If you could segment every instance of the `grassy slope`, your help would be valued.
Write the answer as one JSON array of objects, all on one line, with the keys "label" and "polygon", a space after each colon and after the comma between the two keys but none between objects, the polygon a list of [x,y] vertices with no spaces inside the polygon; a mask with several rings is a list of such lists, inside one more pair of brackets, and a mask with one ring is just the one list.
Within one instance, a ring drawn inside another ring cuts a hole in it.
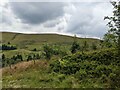
[{"label": "grassy slope", "polygon": [[[3,84],[2,84],[4,89],[4,87],[20,88],[21,87],[28,88],[32,87],[37,88],[42,88],[42,87],[50,88],[54,87],[53,88],[57,87],[55,88],[59,87],[63,88],[68,87],[75,87],[77,86],[73,86],[75,85],[71,83],[71,79],[75,84],[75,80],[74,79],[73,81],[71,76],[69,76],[65,78],[63,74],[59,74],[51,73],[49,71],[49,66],[48,68],[50,61],[42,60],[44,61],[37,60],[35,66],[33,62],[33,61],[19,63],[15,65],[12,66],[12,69],[8,68],[10,67],[3,68],[2,73],[3,71],[3,79],[2,77]],[[65,81],[61,81],[61,78],[65,79],[63,80]]]},{"label": "grassy slope", "polygon": [[[20,87],[27,88],[33,87],[36,88],[81,88],[85,87],[86,88],[95,87],[99,88],[97,87],[103,87],[103,85],[99,83],[95,83],[95,84],[91,82],[87,83],[81,83],[80,85],[80,81],[72,75],[66,75],[58,73],[51,73],[49,70],[49,63],[52,61],[41,60],[43,61],[39,60],[37,60],[35,66],[33,62],[33,61],[26,62],[22,62],[12,66],[12,69],[11,69],[8,67],[2,69],[3,74],[2,72],[3,77],[2,78],[3,84],[2,84],[4,89],[5,86],[5,88],[9,87],[10,89],[10,87],[15,88],[22,88]],[[0,70],[1,72],[1,68]]]},{"label": "grassy slope", "polygon": [[[32,50],[35,48],[37,48],[37,50],[40,50],[37,52],[36,53],[41,53],[39,52],[41,49],[42,51],[42,45],[46,43],[52,44],[56,44],[60,45],[60,46],[63,50],[67,50],[65,51],[69,50],[70,47],[72,42],[73,42],[73,37],[64,35],[54,34],[28,34],[14,33],[6,32],[2,32],[2,43],[8,44],[6,43],[10,42],[12,46],[13,45],[17,45],[18,50],[17,48],[17,50],[5,51],[1,52],[3,53],[7,56],[5,57],[10,57],[10,58],[14,55],[19,54],[23,55],[23,57],[28,54],[33,53],[34,53],[36,52],[29,51]],[[99,46],[99,40],[97,39],[85,38],[87,39],[83,38],[77,38],[79,43],[80,43],[81,46],[85,40],[86,40],[89,45],[93,44],[91,43],[93,42]]]},{"label": "grassy slope", "polygon": [[[78,85],[77,81],[72,75],[70,76],[65,76],[61,74],[59,74],[49,73],[49,64],[51,61],[42,60],[38,60],[36,63],[36,65],[33,64],[33,61],[26,62],[22,62],[12,66],[12,68],[10,71],[9,67],[3,68],[3,87],[49,87],[68,87],[85,87],[81,85],[81,86]],[[9,42],[13,45],[14,44],[18,46],[18,50],[4,51],[2,52],[5,53],[7,57],[10,57],[15,54],[15,55],[18,53],[22,54],[23,56],[29,53],[34,53],[29,50],[32,50],[34,48],[40,48],[41,45],[45,43],[49,43],[54,44],[54,43],[59,44],[63,44],[60,46],[66,45],[66,47],[70,46],[70,43],[74,42],[73,41],[73,37],[69,36],[54,34],[27,34],[9,33],[6,32],[2,33],[2,42],[6,44]],[[97,44],[99,44],[99,40],[95,39],[90,39],[78,38],[78,41],[80,44],[84,42],[86,40],[90,45],[93,41],[94,42]],[[85,86],[86,87],[90,87],[89,86]],[[35,53],[39,53],[39,50],[38,52]]]},{"label": "grassy slope", "polygon": [[[69,43],[73,41],[73,37],[64,35],[54,34],[26,34],[14,33],[6,32],[2,32],[2,37],[3,43],[6,43],[11,42],[12,44],[16,44],[20,45],[18,44],[29,45],[37,44],[50,43],[63,43],[61,44],[65,43]],[[81,41],[87,40],[88,43],[95,42],[99,42],[99,40],[97,39],[85,38],[87,39],[82,38],[78,38],[78,42],[83,42]]]},{"label": "grassy slope", "polygon": [[43,79],[42,73],[43,75],[44,73],[44,72],[48,65],[46,64],[49,64],[45,61],[36,61],[36,63],[34,66],[33,61],[28,61],[30,62],[22,62],[12,66],[12,69],[11,69],[8,67],[6,67],[0,70],[1,71],[2,71],[3,78],[2,76],[3,82],[3,87],[34,87],[38,85],[37,83],[38,83],[37,81],[41,80],[39,79]]}]

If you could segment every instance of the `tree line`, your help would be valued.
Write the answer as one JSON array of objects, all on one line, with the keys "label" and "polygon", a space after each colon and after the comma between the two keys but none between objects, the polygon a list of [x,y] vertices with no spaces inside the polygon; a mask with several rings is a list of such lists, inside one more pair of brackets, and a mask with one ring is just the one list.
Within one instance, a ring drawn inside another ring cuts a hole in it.
[{"label": "tree line", "polygon": [[[16,64],[17,63],[25,60],[22,55],[18,54],[19,55],[15,55],[10,58],[6,57],[5,54],[2,54],[2,67],[9,66],[10,66],[10,69],[12,64]],[[26,56],[28,58],[26,59],[27,61],[39,59],[41,58],[39,54],[34,54],[32,55],[30,54]]]},{"label": "tree line", "polygon": [[14,50],[18,48],[16,46],[3,44],[3,45],[0,46],[0,50]]}]

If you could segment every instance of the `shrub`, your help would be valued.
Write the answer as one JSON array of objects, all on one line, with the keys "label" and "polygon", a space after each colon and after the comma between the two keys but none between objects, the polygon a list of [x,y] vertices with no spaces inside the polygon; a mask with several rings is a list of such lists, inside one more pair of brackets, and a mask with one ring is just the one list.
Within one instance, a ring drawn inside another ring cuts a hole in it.
[{"label": "shrub", "polygon": [[32,60],[33,59],[31,55],[28,55],[27,61]]},{"label": "shrub", "polygon": [[23,61],[23,59],[22,55],[16,55],[11,58],[12,59],[15,61]]},{"label": "shrub", "polygon": [[65,75],[63,74],[59,74],[57,77],[61,83],[65,78]]},{"label": "shrub", "polygon": [[80,47],[78,43],[74,41],[71,48],[71,53],[76,53],[77,51],[77,49],[78,51]]},{"label": "shrub", "polygon": [[95,74],[96,72],[96,77],[101,77],[103,74],[107,76],[112,72],[112,69],[105,65],[99,65],[96,67]]},{"label": "shrub", "polygon": [[77,52],[78,49],[79,51],[80,47],[76,40],[76,36],[72,44],[71,49],[71,53],[73,53],[73,54]]},{"label": "shrub", "polygon": [[101,83],[105,83],[108,82],[108,77],[104,74],[102,74],[101,78],[100,76],[100,81]]},{"label": "shrub", "polygon": [[60,62],[57,60],[55,61],[50,64],[50,68],[55,72],[59,72],[61,69]]},{"label": "shrub", "polygon": [[37,49],[35,48],[31,51],[37,51]]},{"label": "shrub", "polygon": [[110,81],[110,86],[113,88],[120,88],[120,66],[119,68],[114,71],[115,72],[110,73],[108,77],[109,77]]},{"label": "shrub", "polygon": [[2,60],[1,64],[2,62],[2,67],[6,66],[5,65],[5,60],[6,58],[4,54],[2,54]]},{"label": "shrub", "polygon": [[[53,64],[52,70],[54,67],[55,72],[57,70],[59,72],[65,74],[74,74],[81,69],[83,69],[87,70],[87,73],[90,74],[92,73],[93,74],[92,77],[99,77],[103,74],[105,74],[107,77],[112,71],[112,69],[106,65],[114,64],[117,65],[117,61],[119,61],[116,57],[115,58],[116,54],[114,50],[112,52],[111,49],[108,50],[102,50],[98,52],[98,51],[87,53],[81,54],[83,53],[78,53],[71,55],[63,57],[61,60],[55,61],[54,66]],[[112,55],[114,56],[111,56]]]},{"label": "shrub", "polygon": [[95,50],[97,49],[97,45],[96,47],[95,43],[94,44],[93,42],[91,47],[94,51]]},{"label": "shrub", "polygon": [[44,55],[46,58],[46,59],[50,60],[52,56],[53,52],[53,49],[47,44],[43,46],[44,54]]},{"label": "shrub", "polygon": [[36,54],[36,59],[40,59],[42,57],[38,54]]},{"label": "shrub", "polygon": [[79,79],[79,80],[83,80],[84,79],[88,76],[86,70],[82,69],[78,71],[75,75],[75,77]]}]

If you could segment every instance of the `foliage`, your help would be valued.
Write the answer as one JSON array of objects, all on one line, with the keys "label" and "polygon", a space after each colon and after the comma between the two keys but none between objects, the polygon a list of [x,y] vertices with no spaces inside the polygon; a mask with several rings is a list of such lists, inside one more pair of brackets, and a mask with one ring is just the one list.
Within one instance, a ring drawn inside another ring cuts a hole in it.
[{"label": "foliage", "polygon": [[116,47],[117,41],[117,37],[113,34],[107,33],[106,35],[105,33],[103,40],[105,41],[103,42],[105,47],[109,48],[114,47]]},{"label": "foliage", "polygon": [[[109,87],[118,87],[120,86],[119,82],[120,78],[120,75],[119,75],[118,75],[120,72],[119,66],[120,64],[118,57],[117,51],[114,49],[107,49],[105,50],[95,51],[88,53],[88,52],[81,54],[83,53],[78,53],[71,55],[63,57],[61,60],[57,60],[51,63],[50,66],[51,70],[54,72],[63,74],[68,75],[75,75],[73,76],[82,82],[82,83],[87,82],[89,82],[85,80],[93,79],[94,81],[94,78],[100,80],[97,82],[102,83],[109,83]],[[117,75],[119,76],[117,77],[116,77]],[[115,83],[117,84],[114,84]]]},{"label": "foliage", "polygon": [[3,53],[2,55],[2,59],[4,60],[5,59],[5,55]]},{"label": "foliage", "polygon": [[91,46],[93,50],[96,50],[97,48],[98,47],[94,44],[96,43],[92,43],[92,46]]},{"label": "foliage", "polygon": [[1,64],[2,62],[2,67],[6,66],[5,65],[5,60],[6,58],[4,54],[2,54],[2,60]]},{"label": "foliage", "polygon": [[16,46],[8,45],[2,44],[4,45],[0,46],[0,50],[14,50],[18,48]]},{"label": "foliage", "polygon": [[28,55],[27,61],[32,60],[33,59],[31,55]]},{"label": "foliage", "polygon": [[35,57],[35,59],[40,59],[42,57],[38,54],[36,54]]},{"label": "foliage", "polygon": [[37,49],[35,48],[31,51],[37,51]]},{"label": "foliage", "polygon": [[[108,35],[111,36],[112,35],[113,36],[112,39],[110,37],[110,41],[111,40],[117,43],[116,45],[118,50],[118,54],[120,54],[120,1],[114,1],[110,3],[113,5],[113,16],[109,17],[108,16],[103,19],[108,19],[109,20],[108,24],[107,24],[109,28]],[[108,38],[109,38],[109,37],[108,36]],[[115,40],[113,40],[113,39],[114,39]],[[119,58],[120,60],[120,57]]]},{"label": "foliage", "polygon": [[78,43],[77,44],[77,40],[76,36],[74,36],[74,40],[71,47],[71,53],[76,53],[78,49],[79,51],[80,47]]},{"label": "foliage", "polygon": [[59,46],[61,45],[57,45],[55,44],[50,47],[53,49],[52,55],[53,53],[53,55],[57,55],[61,57],[62,57],[68,54],[67,53],[64,49],[63,49]]},{"label": "foliage", "polygon": [[[115,49],[111,50],[111,49],[109,50],[103,50],[102,52],[102,50],[98,52],[99,51],[95,51],[91,53],[87,53],[81,54],[83,53],[77,53],[73,55],[69,56],[66,56],[64,57],[60,60],[55,61],[53,64],[51,64],[52,67],[51,68],[56,72],[60,72],[66,74],[75,74],[78,70],[79,72],[80,68],[85,69],[85,67],[88,71],[90,69],[91,71],[94,67],[94,69],[97,68],[97,65],[102,64],[100,65],[104,64],[102,65],[108,65],[112,64],[119,65],[120,62],[119,62],[117,54],[114,50]],[[93,63],[93,65],[94,65],[93,61],[97,62],[96,66],[95,64],[96,67],[95,67],[89,64]],[[88,61],[92,63],[85,63],[85,64],[82,62],[86,62],[84,61]],[[90,65],[88,66],[86,68],[86,65]],[[105,68],[103,66],[101,67]]]},{"label": "foliage", "polygon": [[82,48],[82,51],[88,51],[89,46],[87,42],[88,41],[84,41]]},{"label": "foliage", "polygon": [[50,60],[53,53],[53,49],[47,44],[46,43],[43,47],[44,54],[46,58],[46,59]]},{"label": "foliage", "polygon": [[21,61],[23,61],[23,59],[22,55],[16,55],[10,58],[6,58],[4,54],[2,54],[2,67],[9,66],[7,65],[15,64]]},{"label": "foliage", "polygon": [[16,61],[17,60],[23,61],[23,59],[22,55],[16,55],[11,58],[12,59]]}]

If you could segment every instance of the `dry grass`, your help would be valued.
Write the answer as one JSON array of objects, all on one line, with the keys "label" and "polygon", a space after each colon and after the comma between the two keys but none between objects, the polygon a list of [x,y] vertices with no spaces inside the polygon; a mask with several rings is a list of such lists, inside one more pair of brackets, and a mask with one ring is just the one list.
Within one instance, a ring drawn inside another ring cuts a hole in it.
[{"label": "dry grass", "polygon": [[45,60],[36,60],[34,65],[34,61],[30,61],[26,62],[27,61],[16,63],[18,64],[12,65],[11,64],[11,68],[9,67],[5,67],[1,69],[0,68],[0,73],[4,74],[2,75],[8,74],[12,74],[17,72],[21,73],[19,72],[23,72],[29,69],[40,68],[47,68],[48,66],[48,62]]}]

